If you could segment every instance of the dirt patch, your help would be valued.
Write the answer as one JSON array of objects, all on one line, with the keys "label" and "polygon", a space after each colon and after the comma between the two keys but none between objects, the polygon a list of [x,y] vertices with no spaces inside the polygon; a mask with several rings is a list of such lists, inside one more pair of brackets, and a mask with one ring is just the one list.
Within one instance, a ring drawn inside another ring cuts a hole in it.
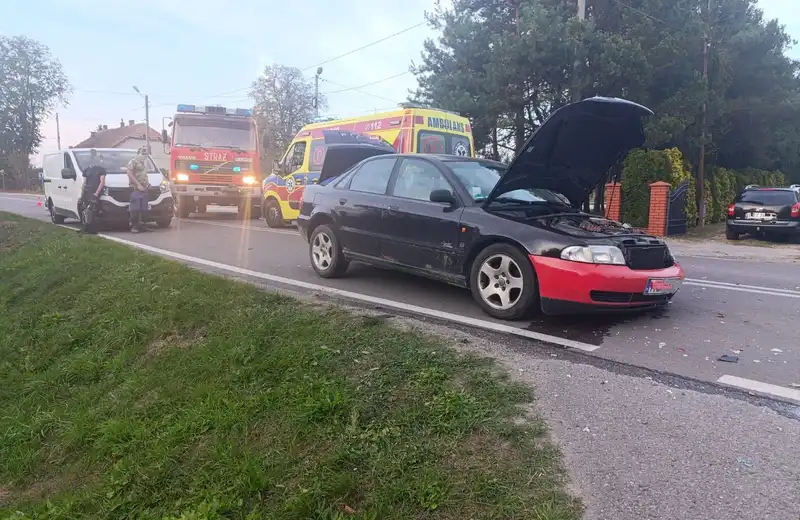
[{"label": "dirt patch", "polygon": [[9,228],[17,227],[19,225],[19,221],[4,220],[0,220],[0,227]]},{"label": "dirt patch", "polygon": [[7,502],[11,495],[11,491],[8,487],[0,485],[0,507],[4,507],[7,503]]},{"label": "dirt patch", "polygon": [[182,333],[174,331],[169,332],[166,336],[157,338],[150,342],[146,351],[147,357],[156,357],[166,349],[171,348],[184,349],[203,342],[207,336],[206,332],[202,328],[189,334]]}]

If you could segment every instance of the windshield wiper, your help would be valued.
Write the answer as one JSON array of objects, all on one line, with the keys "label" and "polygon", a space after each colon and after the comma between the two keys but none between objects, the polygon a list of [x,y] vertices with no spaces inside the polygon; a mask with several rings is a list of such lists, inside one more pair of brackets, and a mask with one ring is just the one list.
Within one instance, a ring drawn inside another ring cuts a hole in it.
[{"label": "windshield wiper", "polygon": [[209,149],[201,145],[192,143],[178,143],[173,146],[184,147],[189,147],[191,151],[199,150],[203,151]]}]

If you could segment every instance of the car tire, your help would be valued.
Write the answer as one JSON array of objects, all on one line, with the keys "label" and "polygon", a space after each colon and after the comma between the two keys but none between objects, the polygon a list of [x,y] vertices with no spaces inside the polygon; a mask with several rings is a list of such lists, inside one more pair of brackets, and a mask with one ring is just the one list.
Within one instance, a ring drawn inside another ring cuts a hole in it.
[{"label": "car tire", "polygon": [[492,317],[505,320],[518,320],[530,314],[539,300],[538,285],[536,275],[532,264],[526,255],[513,245],[504,243],[496,243],[488,246],[479,253],[472,264],[470,271],[470,287],[473,297],[485,312]]},{"label": "car tire", "polygon": [[159,228],[169,228],[171,224],[172,219],[171,218],[169,219],[165,219],[157,220],[156,223]]},{"label": "car tire", "polygon": [[50,201],[48,207],[52,223],[59,225],[65,223],[65,217],[56,213],[52,201]]},{"label": "car tire", "polygon": [[739,240],[740,236],[741,235],[737,232],[733,231],[729,229],[726,229],[726,239],[729,240]]},{"label": "car tire", "polygon": [[277,228],[284,227],[285,223],[279,203],[274,199],[269,199],[266,203],[264,214],[267,225],[271,228]]},{"label": "car tire", "polygon": [[312,267],[319,276],[323,278],[333,278],[340,277],[344,275],[349,265],[349,261],[343,255],[338,238],[333,229],[327,225],[321,225],[314,228],[309,241],[309,256]]},{"label": "car tire", "polygon": [[179,197],[176,204],[177,216],[180,218],[188,218],[191,213],[192,206],[187,197]]}]

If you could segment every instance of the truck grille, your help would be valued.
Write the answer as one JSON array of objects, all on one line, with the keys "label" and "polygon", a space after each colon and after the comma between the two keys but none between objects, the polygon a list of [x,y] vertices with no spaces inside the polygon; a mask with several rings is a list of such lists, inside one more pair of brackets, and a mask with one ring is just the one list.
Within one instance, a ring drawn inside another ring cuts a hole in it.
[{"label": "truck grille", "polygon": [[[108,188],[108,195],[118,202],[129,203],[131,194],[134,189],[130,187],[126,188],[116,187],[114,188]],[[155,201],[160,195],[160,188],[156,187],[150,187],[147,191],[148,197],[148,201],[151,202]]]},{"label": "truck grille", "polygon": [[[241,174],[252,171],[251,163],[243,162],[233,162],[221,163],[217,161],[205,161],[175,160],[175,170],[181,172],[185,172],[193,174],[204,174],[210,171],[213,174]],[[241,168],[239,172],[234,172],[233,167]],[[197,169],[190,169],[190,165],[196,165]]]},{"label": "truck grille", "polygon": [[624,248],[624,253],[627,264],[632,269],[637,270],[660,269],[672,266],[674,262],[668,250],[666,245],[648,245],[644,246],[628,246]]},{"label": "truck grille", "polygon": [[207,174],[189,174],[189,182],[194,184],[221,185],[230,185],[237,184],[239,179],[241,179],[242,175],[229,175]]}]

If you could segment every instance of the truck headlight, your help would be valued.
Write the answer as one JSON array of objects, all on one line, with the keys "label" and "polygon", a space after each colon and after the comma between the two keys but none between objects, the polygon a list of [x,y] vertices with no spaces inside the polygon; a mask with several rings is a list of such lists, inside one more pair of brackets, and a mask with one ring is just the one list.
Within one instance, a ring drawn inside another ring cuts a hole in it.
[{"label": "truck headlight", "polygon": [[184,173],[178,173],[175,178],[177,181],[184,182],[189,180],[189,178],[188,174]]},{"label": "truck headlight", "polygon": [[586,263],[612,265],[626,265],[624,256],[622,252],[618,247],[612,246],[570,246],[562,249],[560,257],[565,260]]},{"label": "truck headlight", "polygon": [[243,183],[248,185],[252,185],[256,184],[257,180],[254,176],[246,176],[242,178]]}]

